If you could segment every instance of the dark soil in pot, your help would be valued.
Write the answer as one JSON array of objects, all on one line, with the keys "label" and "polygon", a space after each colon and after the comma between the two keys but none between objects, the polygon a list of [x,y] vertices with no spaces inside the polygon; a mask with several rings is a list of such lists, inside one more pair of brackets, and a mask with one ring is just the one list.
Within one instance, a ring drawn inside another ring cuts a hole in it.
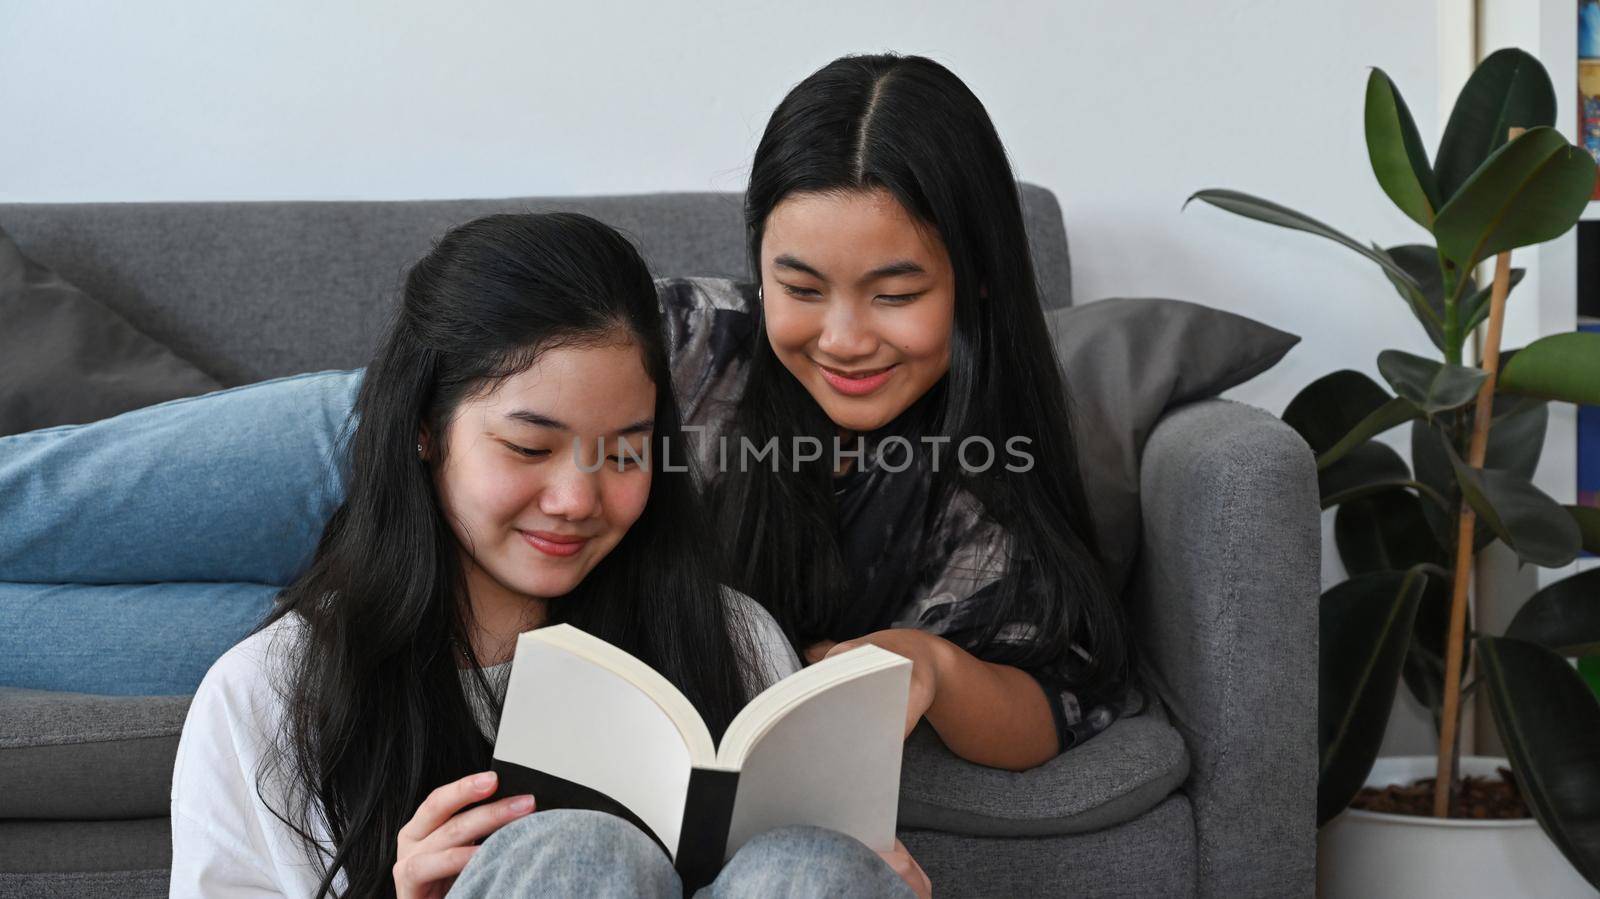
[{"label": "dark soil in pot", "polygon": [[[1508,768],[1498,767],[1496,776],[1469,776],[1462,778],[1461,789],[1451,809],[1451,818],[1498,820],[1529,818],[1531,814],[1523,800],[1512,773]],[[1351,803],[1351,808],[1394,814],[1432,817],[1435,779],[1430,777],[1405,785],[1363,788]]]}]

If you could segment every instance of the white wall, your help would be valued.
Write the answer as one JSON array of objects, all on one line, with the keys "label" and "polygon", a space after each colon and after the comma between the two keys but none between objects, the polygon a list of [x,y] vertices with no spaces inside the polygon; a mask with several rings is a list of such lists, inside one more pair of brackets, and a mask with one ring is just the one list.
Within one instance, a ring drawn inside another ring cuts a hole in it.
[{"label": "white wall", "polygon": [[0,201],[402,198],[740,188],[756,138],[774,104],[791,85],[840,52],[891,49],[928,54],[952,66],[987,104],[1022,176],[1054,189],[1062,200],[1075,253],[1074,289],[1080,300],[1117,295],[1166,295],[1236,310],[1307,338],[1277,369],[1233,394],[1278,413],[1299,386],[1336,367],[1372,368],[1381,347],[1427,345],[1391,288],[1370,264],[1325,242],[1181,203],[1195,189],[1218,186],[1255,192],[1319,216],[1356,236],[1391,243],[1420,237],[1419,229],[1390,207],[1371,177],[1360,133],[1365,67],[1382,66],[1401,86],[1424,136],[1437,135],[1435,1],[1026,2],[602,3],[263,2],[255,4],[9,0],[0,8]]},{"label": "white wall", "polygon": [[[1382,66],[1399,84],[1428,143],[1439,134],[1436,0],[1160,2],[838,2],[428,3],[420,2],[107,3],[7,0],[0,11],[0,202],[496,196],[741,188],[756,139],[773,105],[791,85],[839,53],[890,49],[929,55],[954,68],[986,103],[1022,177],[1054,189],[1062,201],[1075,256],[1074,289],[1079,301],[1118,295],[1169,295],[1230,309],[1305,336],[1304,343],[1273,371],[1230,394],[1277,413],[1306,381],[1343,366],[1376,374],[1373,358],[1388,345],[1426,351],[1427,341],[1384,279],[1371,264],[1322,240],[1242,220],[1202,204],[1179,208],[1197,188],[1226,187],[1258,193],[1322,218],[1355,236],[1391,244],[1424,236],[1385,199],[1369,172],[1360,117],[1367,66]],[[1337,561],[1326,551],[1325,577],[1338,579]]]}]

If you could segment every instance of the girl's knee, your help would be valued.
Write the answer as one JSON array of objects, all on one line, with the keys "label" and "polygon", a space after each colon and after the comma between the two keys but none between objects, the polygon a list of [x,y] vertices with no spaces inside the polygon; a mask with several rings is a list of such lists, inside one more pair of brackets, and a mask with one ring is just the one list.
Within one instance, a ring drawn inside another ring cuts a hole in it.
[{"label": "girl's knee", "polygon": [[880,856],[861,842],[837,831],[811,826],[788,826],[765,831],[745,843],[725,867],[710,895],[717,896],[835,896],[858,897],[902,895],[906,887]]},{"label": "girl's knee", "polygon": [[554,809],[535,812],[503,826],[485,841],[484,849],[493,844],[515,844],[519,854],[530,849],[549,848],[561,851],[573,851],[580,848],[620,859],[665,857],[663,850],[650,838],[632,824],[611,814],[584,809]]},{"label": "girl's knee", "polygon": [[612,815],[588,810],[557,809],[537,812],[503,826],[488,838],[463,871],[450,895],[465,897],[563,895],[678,897],[682,890],[665,853],[658,844],[632,824]]}]

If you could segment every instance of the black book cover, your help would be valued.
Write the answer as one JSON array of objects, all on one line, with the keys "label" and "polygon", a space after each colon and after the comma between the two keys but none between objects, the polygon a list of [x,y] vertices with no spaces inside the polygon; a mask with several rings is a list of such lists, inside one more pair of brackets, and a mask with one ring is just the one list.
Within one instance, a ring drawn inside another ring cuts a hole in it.
[{"label": "black book cover", "polygon": [[[720,870],[725,853],[739,776],[737,772],[693,768],[691,772],[680,834],[678,858],[675,867],[682,878],[685,896],[710,883]],[[647,835],[666,853],[666,846],[659,836],[627,807],[604,793],[571,781],[501,759],[493,759],[491,768],[498,776],[498,789],[493,799],[512,795],[533,794],[538,812],[556,809],[589,809],[612,814],[631,823]]]}]

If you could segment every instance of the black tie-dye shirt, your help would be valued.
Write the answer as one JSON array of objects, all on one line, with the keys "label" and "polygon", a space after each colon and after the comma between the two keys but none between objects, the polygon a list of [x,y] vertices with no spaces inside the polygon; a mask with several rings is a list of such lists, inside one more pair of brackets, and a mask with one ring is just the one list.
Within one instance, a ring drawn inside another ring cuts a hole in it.
[{"label": "black tie-dye shirt", "polygon": [[[1006,574],[1009,536],[986,516],[971,494],[959,491],[941,508],[929,509],[932,476],[922,455],[917,464],[899,473],[884,465],[855,465],[835,482],[840,544],[854,600],[836,638],[848,638],[887,628],[918,628],[966,646],[991,619],[991,597]],[[757,301],[755,286],[720,278],[658,280],[676,394],[701,464],[711,472],[745,384],[755,324],[752,312]],[[1054,668],[1029,670],[1050,700],[1062,752],[1104,730],[1115,719],[1120,703],[1085,696]],[[936,398],[930,393],[884,429],[863,437],[868,461],[888,437],[901,436],[915,444],[920,413]],[[1027,644],[1035,638],[1030,624],[1001,625],[996,641]],[[1068,650],[1085,656],[1079,646]]]}]

